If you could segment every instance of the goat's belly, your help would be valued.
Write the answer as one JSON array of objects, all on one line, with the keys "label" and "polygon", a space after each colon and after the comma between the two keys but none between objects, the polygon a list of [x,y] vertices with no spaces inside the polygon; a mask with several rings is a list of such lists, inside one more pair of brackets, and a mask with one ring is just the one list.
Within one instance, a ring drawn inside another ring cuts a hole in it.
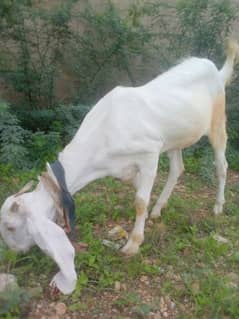
[{"label": "goat's belly", "polygon": [[171,134],[166,134],[165,139],[164,137],[163,151],[167,151],[171,149],[177,149],[175,148],[183,149],[188,147],[194,144],[199,141],[202,136],[207,135],[207,131],[200,129],[202,130],[197,130],[189,131],[185,130],[184,134],[177,132],[174,133],[176,134],[169,133]]},{"label": "goat's belly", "polygon": [[163,149],[162,151],[166,151],[174,149],[183,149],[189,147],[198,142],[203,135],[199,134],[201,135],[186,137],[185,139],[179,140],[168,141],[168,142],[164,144]]}]

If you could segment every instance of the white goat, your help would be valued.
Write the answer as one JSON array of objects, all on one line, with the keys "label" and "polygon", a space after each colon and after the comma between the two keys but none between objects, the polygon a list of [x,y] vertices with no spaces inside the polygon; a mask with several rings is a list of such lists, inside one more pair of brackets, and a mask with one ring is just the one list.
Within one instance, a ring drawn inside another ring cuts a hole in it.
[{"label": "white goat", "polygon": [[[183,170],[182,149],[196,143],[202,136],[207,135],[213,147],[215,154],[215,161],[219,185],[213,213],[218,214],[222,212],[224,200],[224,191],[227,167],[225,152],[227,137],[226,131],[225,100],[225,86],[232,74],[234,61],[238,53],[238,45],[234,43],[229,46],[227,58],[223,68],[219,71],[210,60],[198,58],[189,58],[145,85],[136,88],[128,87],[117,87],[103,97],[87,115],[78,131],[73,139],[59,155],[58,159],[64,168],[67,188],[72,195],[94,180],[107,176],[111,176],[132,182],[136,189],[136,221],[132,232],[127,243],[122,250],[124,254],[131,255],[136,254],[144,238],[144,228],[151,191],[157,171],[159,155],[166,151],[170,160],[170,170],[167,182],[152,212],[151,217],[160,217],[161,210],[166,204],[180,175]],[[60,270],[54,277],[51,284],[65,294],[70,293],[74,290],[77,278],[74,266],[74,249],[64,230],[55,223],[61,204],[59,200],[59,186],[52,170],[48,165],[48,172],[43,175],[35,190],[27,193],[28,185],[18,193],[7,198],[1,209],[0,231],[4,240],[12,249],[25,251],[35,244],[56,261]]]}]

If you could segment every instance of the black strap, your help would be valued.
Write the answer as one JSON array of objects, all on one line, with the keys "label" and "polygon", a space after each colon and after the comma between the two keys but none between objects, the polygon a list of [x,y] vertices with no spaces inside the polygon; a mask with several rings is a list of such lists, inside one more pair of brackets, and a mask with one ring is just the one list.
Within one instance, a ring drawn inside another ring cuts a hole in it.
[{"label": "black strap", "polygon": [[71,233],[74,229],[75,219],[75,206],[74,201],[71,195],[68,190],[66,183],[65,176],[65,172],[63,167],[59,160],[56,160],[56,161],[50,164],[50,166],[57,180],[61,190],[62,203],[63,205],[64,216],[67,221],[69,220],[70,225],[70,229]]}]

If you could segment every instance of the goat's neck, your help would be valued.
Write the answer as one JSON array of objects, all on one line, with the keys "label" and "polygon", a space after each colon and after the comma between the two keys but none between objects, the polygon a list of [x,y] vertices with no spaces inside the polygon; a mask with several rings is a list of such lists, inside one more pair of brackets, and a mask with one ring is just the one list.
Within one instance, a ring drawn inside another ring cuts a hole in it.
[{"label": "goat's neck", "polygon": [[59,155],[59,159],[65,171],[66,183],[69,191],[72,195],[78,191],[91,182],[99,178],[103,177],[107,175],[100,164],[103,160],[103,156],[97,150],[97,146],[91,144],[86,141],[79,140],[76,136],[71,143],[67,145],[63,151]]}]

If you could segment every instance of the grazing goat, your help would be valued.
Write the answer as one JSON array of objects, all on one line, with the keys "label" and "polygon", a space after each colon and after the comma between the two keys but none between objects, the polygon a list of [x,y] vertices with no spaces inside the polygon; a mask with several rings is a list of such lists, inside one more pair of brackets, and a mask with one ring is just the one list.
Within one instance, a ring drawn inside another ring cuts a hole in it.
[{"label": "grazing goat", "polygon": [[[98,102],[87,115],[75,136],[59,155],[58,160],[63,169],[67,191],[72,195],[94,180],[107,176],[111,176],[132,182],[136,190],[136,221],[128,241],[121,251],[127,255],[137,254],[140,245],[144,239],[144,228],[150,196],[157,170],[160,153],[167,152],[170,162],[170,169],[168,179],[162,193],[153,209],[151,216],[156,217],[160,216],[161,210],[166,204],[183,169],[182,150],[197,142],[203,136],[208,136],[215,154],[215,161],[218,179],[218,190],[213,213],[218,214],[223,211],[224,194],[227,166],[225,155],[227,137],[226,130],[225,99],[225,86],[232,76],[234,61],[238,54],[238,46],[235,42],[230,44],[225,64],[220,71],[209,59],[195,58],[189,58],[143,86],[135,87],[117,87],[111,91]],[[63,228],[57,225],[57,219],[62,213],[63,205],[59,180],[49,164],[46,172],[42,175],[36,189],[29,193],[29,184],[19,192],[7,198],[1,209],[0,231],[4,240],[12,249],[26,251],[35,243],[58,264],[60,270],[53,278],[51,284],[67,295],[74,290],[77,278],[74,265],[74,249]]]}]

